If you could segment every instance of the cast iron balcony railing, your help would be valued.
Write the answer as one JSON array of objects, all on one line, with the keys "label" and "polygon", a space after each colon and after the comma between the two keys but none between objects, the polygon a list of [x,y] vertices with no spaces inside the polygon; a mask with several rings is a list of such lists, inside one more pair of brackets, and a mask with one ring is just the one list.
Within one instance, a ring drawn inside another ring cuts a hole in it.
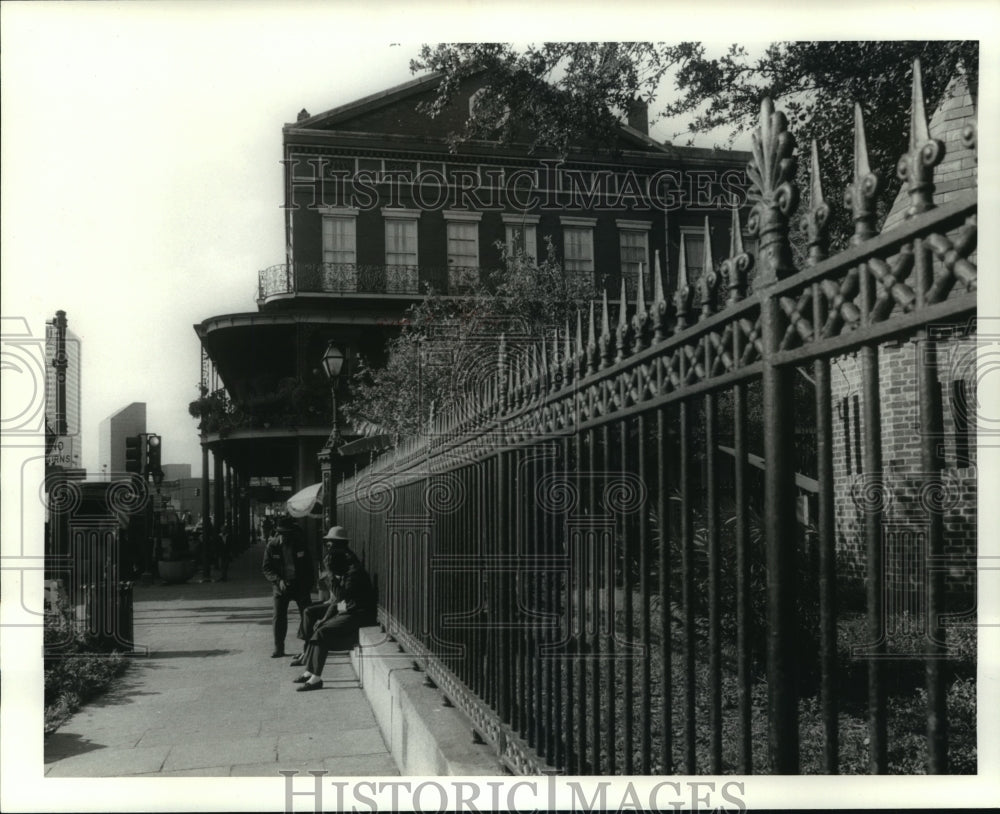
[{"label": "cast iron balcony railing", "polygon": [[[259,271],[258,302],[262,303],[275,296],[306,294],[353,295],[378,294],[417,297],[423,296],[429,289],[448,297],[473,293],[481,285],[489,289],[494,269],[472,266],[374,265],[347,263],[282,263]],[[566,273],[566,280],[570,296],[581,299],[599,298],[605,290],[611,297],[618,296],[621,276],[602,274],[600,283],[595,280],[593,273]],[[627,297],[631,302],[636,296],[636,280],[633,274],[626,276]],[[650,282],[646,281],[646,295],[651,297]]]},{"label": "cast iron balcony railing", "polygon": [[330,294],[341,295],[364,294],[382,294],[418,297],[423,295],[429,287],[442,294],[451,295],[470,293],[481,281],[485,283],[489,275],[489,269],[465,266],[436,267],[420,265],[373,265],[349,263],[285,263],[272,266],[259,272],[259,300],[264,301],[273,296],[293,294]]}]

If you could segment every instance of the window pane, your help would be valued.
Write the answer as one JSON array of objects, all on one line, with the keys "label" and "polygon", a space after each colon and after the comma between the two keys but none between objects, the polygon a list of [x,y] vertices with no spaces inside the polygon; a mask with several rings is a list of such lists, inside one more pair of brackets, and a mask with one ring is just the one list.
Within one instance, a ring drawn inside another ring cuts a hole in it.
[{"label": "window pane", "polygon": [[703,235],[691,233],[682,235],[685,242],[686,264],[689,277],[689,281],[693,283],[694,279],[701,274],[704,266],[704,240]]},{"label": "window pane", "polygon": [[386,265],[417,265],[417,224],[415,220],[390,219],[386,221]]},{"label": "window pane", "polygon": [[594,271],[593,254],[592,229],[588,227],[564,227],[564,236],[565,264],[567,272],[590,272]]},{"label": "window pane", "polygon": [[448,262],[450,266],[478,266],[478,223],[450,222],[447,225],[448,255]]},{"label": "window pane", "polygon": [[323,261],[327,263],[354,263],[356,258],[355,221],[354,217],[324,217],[322,221]]},{"label": "window pane", "polygon": [[623,275],[637,277],[641,262],[643,269],[648,270],[647,235],[645,231],[631,230],[622,230],[620,234],[620,259]]}]

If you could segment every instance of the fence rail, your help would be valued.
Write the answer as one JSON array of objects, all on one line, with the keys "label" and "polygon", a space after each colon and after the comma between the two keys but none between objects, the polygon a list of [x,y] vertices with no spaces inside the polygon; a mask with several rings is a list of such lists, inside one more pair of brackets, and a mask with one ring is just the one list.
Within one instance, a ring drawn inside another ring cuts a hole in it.
[{"label": "fence rail", "polygon": [[[834,455],[831,360],[856,353],[864,451],[857,535],[865,566],[867,768],[876,774],[889,771],[886,667],[889,594],[896,590],[887,566],[889,468],[883,463],[880,366],[893,360],[887,343],[908,340],[921,350],[905,399],[916,405],[919,449],[905,474],[922,495],[943,487],[941,358],[948,341],[933,326],[965,321],[976,315],[976,193],[935,207],[931,179],[945,147],[927,134],[918,66],[915,72],[911,149],[899,162],[910,200],[909,218],[893,231],[877,236],[860,108],[856,116],[856,182],[847,192],[856,225],[850,248],[827,258],[827,208],[814,144],[808,213],[809,259],[803,270],[793,265],[788,226],[796,205],[794,142],[783,115],[765,101],[753,144],[750,233],[760,238],[758,258],[743,252],[741,221],[734,210],[730,256],[717,266],[706,238],[705,275],[691,281],[682,252],[677,290],[668,302],[657,263],[651,305],[640,288],[633,308],[623,287],[616,309],[607,301],[546,338],[500,339],[493,376],[469,375],[469,393],[427,428],[342,484],[337,497],[341,521],[351,529],[380,592],[380,621],[515,772],[559,771],[571,774],[837,771],[841,768],[838,716],[849,707],[837,638],[839,469]],[[947,712],[942,661],[948,651],[941,619],[945,585],[941,567],[921,574],[927,624],[918,658],[926,672],[927,770],[948,772]],[[800,699],[815,698],[822,757],[804,764],[799,741]],[[928,563],[944,555],[944,511],[929,511],[922,522]],[[800,500],[815,501],[817,521],[805,526],[796,515]],[[811,472],[797,472],[796,444],[810,444]],[[752,295],[747,277],[756,262]],[[800,370],[812,384],[803,393]]]}]

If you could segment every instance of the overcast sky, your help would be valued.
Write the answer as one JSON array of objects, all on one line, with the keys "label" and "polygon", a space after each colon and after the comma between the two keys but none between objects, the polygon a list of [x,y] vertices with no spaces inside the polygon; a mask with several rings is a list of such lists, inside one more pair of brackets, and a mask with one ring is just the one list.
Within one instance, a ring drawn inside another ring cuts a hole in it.
[{"label": "overcast sky", "polygon": [[[539,37],[648,37],[646,29],[594,27],[602,17],[580,11],[567,21],[564,4],[505,6],[509,13],[477,19],[426,11],[426,7],[377,5],[378,13],[343,4],[213,3],[3,3],[3,315],[24,315],[37,333],[59,307],[67,311],[70,328],[82,339],[83,465],[98,472],[97,428],[101,420],[131,401],[147,402],[147,427],[164,437],[164,462],[189,462],[201,470],[196,425],[186,411],[199,379],[199,345],[191,325],[215,314],[255,310],[257,270],[284,260],[281,202],[281,126],[305,106],[312,114],[412,78],[408,64],[422,43],[452,37],[523,39],[522,14],[531,12]],[[737,29],[720,28],[718,17],[691,18],[664,27],[663,37],[751,41],[765,19]],[[653,132],[663,139],[677,129],[675,122]],[[648,16],[655,9],[663,7],[636,4]]]}]

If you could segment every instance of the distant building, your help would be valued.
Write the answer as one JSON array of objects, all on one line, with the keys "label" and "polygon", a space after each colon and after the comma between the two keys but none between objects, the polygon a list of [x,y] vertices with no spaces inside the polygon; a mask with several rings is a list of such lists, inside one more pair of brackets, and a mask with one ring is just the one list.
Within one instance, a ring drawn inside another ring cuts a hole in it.
[{"label": "distant building", "polygon": [[56,312],[55,318],[46,324],[45,361],[46,368],[45,403],[45,421],[50,444],[47,454],[47,464],[62,469],[81,469],[82,452],[81,417],[81,341],[67,326],[66,312],[61,310]]},{"label": "distant building", "polygon": [[170,481],[182,479],[187,479],[191,478],[191,464],[178,464],[164,464],[161,466],[164,476],[164,481]]},{"label": "distant building", "polygon": [[112,479],[124,477],[125,473],[125,439],[131,436],[135,436],[146,432],[146,404],[142,402],[133,402],[102,421],[99,428],[99,463],[102,472]]}]

